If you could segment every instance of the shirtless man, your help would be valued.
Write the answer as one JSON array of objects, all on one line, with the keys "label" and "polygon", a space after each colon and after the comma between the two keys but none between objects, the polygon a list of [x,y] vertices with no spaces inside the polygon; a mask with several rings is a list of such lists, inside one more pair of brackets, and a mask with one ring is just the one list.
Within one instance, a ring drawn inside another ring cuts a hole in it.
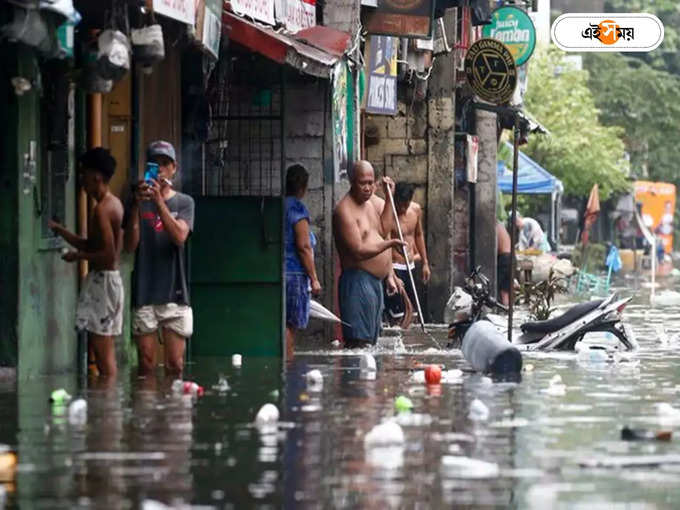
[{"label": "shirtless man", "polygon": [[124,210],[120,200],[109,191],[109,182],[115,171],[116,162],[108,150],[98,147],[89,150],[80,157],[80,175],[81,183],[88,196],[97,202],[89,221],[87,238],[80,237],[66,229],[62,224],[49,220],[48,226],[77,250],[64,252],[62,259],[69,263],[79,260],[88,260],[90,269],[81,290],[76,311],[76,326],[78,330],[87,331],[89,342],[94,352],[98,370],[101,376],[113,376],[117,373],[114,338],[122,333],[124,290],[118,267],[122,241],[122,223]]},{"label": "shirtless man", "polygon": [[[419,204],[412,201],[415,189],[412,184],[400,182],[395,187],[394,201],[403,237],[407,245],[408,257],[413,272],[417,262],[422,262],[422,282],[427,284],[431,275],[424,238],[424,234],[422,226],[422,210]],[[401,247],[392,250],[392,259],[393,267],[396,277],[403,282],[409,299],[414,307],[416,302],[405,259]],[[405,307],[401,296],[385,296],[385,303],[390,320],[402,319]],[[395,224],[390,236],[397,239],[399,234]],[[414,280],[418,279],[414,271]]]},{"label": "shirtless man", "polygon": [[[368,161],[359,161],[354,166],[351,176],[351,188],[335,207],[333,218],[334,235],[342,268],[342,272],[339,283],[339,296],[341,317],[349,326],[343,324],[343,334],[346,348],[362,347],[371,344],[375,344],[380,330],[383,305],[383,292],[382,281],[386,279],[386,284],[391,293],[396,292],[396,283],[391,266],[391,249],[404,245],[397,239],[386,239],[387,235],[392,229],[394,218],[390,207],[384,207],[381,212],[372,197],[374,190],[375,172]],[[392,191],[395,184],[388,178],[383,178],[383,186],[387,196],[387,186]]]},{"label": "shirtless man", "polygon": [[500,295],[500,300],[502,304],[507,306],[509,303],[509,296],[511,281],[510,270],[511,272],[511,240],[509,234],[501,222],[497,221],[496,229],[497,245],[497,272],[498,288]]}]

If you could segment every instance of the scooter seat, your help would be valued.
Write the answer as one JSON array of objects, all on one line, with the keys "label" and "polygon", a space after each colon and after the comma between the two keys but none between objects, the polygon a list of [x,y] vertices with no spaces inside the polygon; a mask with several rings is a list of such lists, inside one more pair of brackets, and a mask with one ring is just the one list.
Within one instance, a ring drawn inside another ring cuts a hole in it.
[{"label": "scooter seat", "polygon": [[555,318],[542,321],[537,321],[524,323],[520,327],[523,333],[540,334],[548,334],[558,330],[594,310],[602,304],[604,300],[595,300],[578,304],[574,306],[561,315]]}]

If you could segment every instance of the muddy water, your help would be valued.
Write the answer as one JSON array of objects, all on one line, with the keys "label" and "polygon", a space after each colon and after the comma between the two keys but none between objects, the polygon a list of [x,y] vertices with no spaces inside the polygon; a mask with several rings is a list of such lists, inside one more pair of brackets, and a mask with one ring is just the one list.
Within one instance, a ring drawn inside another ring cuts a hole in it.
[{"label": "muddy water", "polygon": [[[432,342],[415,333],[385,339],[373,354],[377,361],[377,374],[362,372],[358,355],[323,349],[297,354],[293,362],[283,368],[277,360],[246,358],[239,370],[223,359],[194,359],[187,376],[206,387],[206,395],[196,401],[171,394],[170,381],[137,379],[133,374],[124,375],[112,386],[81,388],[73,377],[62,376],[0,386],[0,440],[19,453],[16,473],[0,470],[1,492],[7,508],[153,508],[153,501],[177,508],[446,508],[478,505],[525,508],[674,508],[680,505],[680,464],[618,468],[589,465],[660,456],[667,461],[680,454],[680,417],[654,404],[665,403],[680,408],[680,343],[673,339],[680,331],[680,307],[649,308],[643,292],[625,311],[642,349],[624,363],[583,362],[573,354],[526,354],[524,363],[531,366],[518,383],[498,383],[469,371],[459,352],[432,351]],[[402,446],[366,448],[363,438],[378,423],[395,415],[394,399],[401,394],[409,397],[415,406],[411,415],[398,417],[406,438]],[[48,404],[49,392],[59,386],[88,399],[88,418],[84,425],[70,425],[66,410]],[[433,388],[410,380],[415,362],[436,363],[464,371],[450,383]],[[623,442],[619,431],[624,424],[639,428],[678,430],[672,442]],[[251,424],[258,409],[268,401],[281,409],[281,420],[276,428],[259,430]],[[324,379],[322,391],[309,391],[303,375],[313,368],[321,371]],[[470,404],[478,398],[489,411],[486,421],[469,418]],[[553,376],[560,375],[562,390],[551,390]],[[213,387],[222,375],[228,381],[229,389]]]}]

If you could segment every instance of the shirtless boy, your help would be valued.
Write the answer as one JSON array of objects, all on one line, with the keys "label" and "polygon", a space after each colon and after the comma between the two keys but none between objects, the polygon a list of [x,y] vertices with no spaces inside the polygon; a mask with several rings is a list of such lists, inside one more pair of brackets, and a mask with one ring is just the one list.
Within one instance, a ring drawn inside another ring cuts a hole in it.
[{"label": "shirtless boy", "polygon": [[[422,263],[422,283],[428,283],[431,275],[424,238],[424,232],[422,226],[422,207],[412,200],[415,188],[412,184],[400,182],[395,187],[394,200],[399,222],[404,240],[407,245],[407,251],[414,278],[417,282],[415,270],[416,263]],[[392,263],[396,277],[403,281],[410,301],[415,307],[415,297],[408,273],[406,262],[401,247],[392,250]],[[385,304],[389,318],[393,320],[402,318],[404,314],[404,304],[400,295],[385,296]],[[398,232],[395,225],[391,233],[391,237],[398,238]]]},{"label": "shirtless boy", "polygon": [[89,197],[95,200],[96,204],[89,221],[87,238],[80,237],[66,229],[63,225],[50,220],[48,226],[77,250],[65,252],[61,258],[67,262],[82,260],[89,260],[89,271],[80,293],[76,313],[76,329],[88,332],[88,339],[94,351],[98,370],[101,376],[114,376],[117,371],[115,355],[114,337],[122,333],[124,290],[118,268],[120,251],[122,246],[122,231],[123,207],[119,199],[109,191],[109,182],[115,171],[116,162],[108,150],[100,147],[88,150],[79,160],[81,184]]},{"label": "shirtless boy", "polygon": [[[385,278],[389,293],[396,292],[396,284],[391,266],[391,249],[403,245],[399,239],[386,239],[394,223],[393,215],[390,207],[385,207],[380,212],[371,197],[374,191],[375,172],[368,161],[359,161],[354,166],[351,176],[351,188],[335,207],[333,218],[333,229],[342,269],[339,284],[339,296],[341,317],[349,326],[343,324],[343,334],[346,348],[362,347],[375,344],[380,330],[383,305],[383,291],[382,282]],[[387,186],[392,191],[395,183],[389,178],[383,178],[383,186],[387,196]]]}]

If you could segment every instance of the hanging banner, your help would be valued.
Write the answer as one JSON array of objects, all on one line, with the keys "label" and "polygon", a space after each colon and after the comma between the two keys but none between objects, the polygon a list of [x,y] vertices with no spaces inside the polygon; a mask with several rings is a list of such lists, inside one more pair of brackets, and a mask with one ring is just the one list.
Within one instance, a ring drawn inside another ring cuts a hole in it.
[{"label": "hanging banner", "polygon": [[536,42],[536,31],[533,22],[527,13],[516,7],[507,6],[496,9],[492,14],[490,24],[484,26],[482,31],[483,37],[495,39],[504,43],[510,51],[518,67],[529,60],[535,48]]},{"label": "hanging banner", "polygon": [[316,0],[280,0],[276,5],[276,19],[285,26],[288,31],[295,33],[303,29],[311,27],[316,25]]},{"label": "hanging banner", "polygon": [[236,14],[248,16],[262,22],[272,25],[276,25],[275,15],[274,0],[231,0],[230,3],[232,9]]},{"label": "hanging banner", "polygon": [[195,22],[196,15],[195,0],[153,0],[152,3],[154,12],[156,13],[193,26]]},{"label": "hanging banner", "polygon": [[397,54],[399,39],[394,37],[384,36],[370,36],[367,52],[369,57],[367,63],[367,87],[366,112],[374,114],[393,115],[397,114]]},{"label": "hanging banner", "polygon": [[347,108],[348,104],[347,87],[348,74],[346,64],[342,61],[335,66],[333,73],[332,106],[333,138],[333,145],[335,178],[335,182],[339,182],[342,178],[347,176],[348,168],[348,151]]},{"label": "hanging banner", "polygon": [[642,218],[646,226],[662,241],[665,253],[671,253],[673,245],[674,217],[676,198],[676,186],[670,183],[660,182],[636,181],[634,184],[634,194],[636,203],[642,203]]},{"label": "hanging banner", "polygon": [[435,0],[377,0],[377,7],[366,12],[364,27],[369,34],[431,39],[432,33]]}]

